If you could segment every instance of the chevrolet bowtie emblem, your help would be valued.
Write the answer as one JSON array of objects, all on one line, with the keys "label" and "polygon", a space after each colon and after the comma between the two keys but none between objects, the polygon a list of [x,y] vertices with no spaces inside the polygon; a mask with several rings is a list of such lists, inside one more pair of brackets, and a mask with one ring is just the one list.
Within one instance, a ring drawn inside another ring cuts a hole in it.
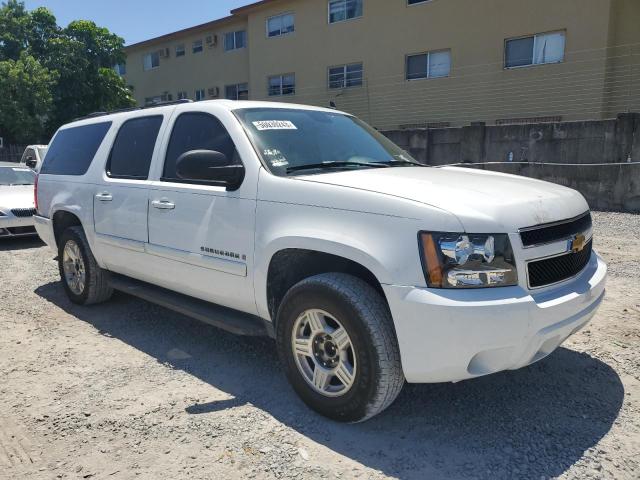
[{"label": "chevrolet bowtie emblem", "polygon": [[585,236],[580,234],[581,235],[576,235],[574,239],[570,241],[570,249],[573,253],[577,253],[582,251],[585,247],[586,242],[586,238]]}]

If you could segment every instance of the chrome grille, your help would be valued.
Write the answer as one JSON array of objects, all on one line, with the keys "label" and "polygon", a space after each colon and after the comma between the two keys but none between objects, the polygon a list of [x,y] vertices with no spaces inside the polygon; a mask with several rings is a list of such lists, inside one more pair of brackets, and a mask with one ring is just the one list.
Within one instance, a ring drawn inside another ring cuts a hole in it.
[{"label": "chrome grille", "polygon": [[11,211],[14,216],[19,217],[30,217],[36,214],[36,209],[34,208],[22,208],[20,209],[12,209]]}]

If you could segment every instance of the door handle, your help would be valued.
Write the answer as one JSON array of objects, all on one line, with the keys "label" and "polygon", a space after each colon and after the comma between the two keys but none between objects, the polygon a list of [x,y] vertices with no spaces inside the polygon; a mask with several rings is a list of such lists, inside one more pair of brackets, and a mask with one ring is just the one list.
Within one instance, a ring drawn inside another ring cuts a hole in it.
[{"label": "door handle", "polygon": [[167,200],[155,200],[151,202],[153,207],[157,209],[161,209],[168,210],[175,209],[175,204]]},{"label": "door handle", "polygon": [[107,192],[103,192],[96,195],[96,199],[103,202],[109,202],[113,200],[113,196],[109,193]]}]

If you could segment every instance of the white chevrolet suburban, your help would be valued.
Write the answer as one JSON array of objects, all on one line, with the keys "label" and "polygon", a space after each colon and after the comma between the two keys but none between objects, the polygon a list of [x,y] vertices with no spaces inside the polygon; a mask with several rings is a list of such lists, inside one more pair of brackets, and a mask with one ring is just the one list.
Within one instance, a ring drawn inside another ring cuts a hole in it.
[{"label": "white chevrolet suburban", "polygon": [[547,356],[592,318],[604,297],[606,265],[592,248],[592,224],[588,204],[578,192],[564,187],[522,177],[469,169],[425,167],[364,122],[336,110],[278,103],[217,101],[193,103],[189,101],[110,114],[98,114],[62,127],[53,138],[36,183],[37,232],[56,251],[64,289],[73,303],[90,304],[106,301],[116,288],[238,334],[272,336],[292,387],[311,408],[331,418],[351,422],[363,421],[384,410],[397,396],[405,382],[455,382],[531,364]]}]

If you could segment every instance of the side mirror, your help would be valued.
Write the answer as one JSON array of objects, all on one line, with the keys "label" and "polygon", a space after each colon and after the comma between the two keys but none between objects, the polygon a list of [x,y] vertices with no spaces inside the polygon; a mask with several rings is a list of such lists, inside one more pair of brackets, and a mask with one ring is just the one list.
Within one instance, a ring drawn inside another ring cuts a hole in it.
[{"label": "side mirror", "polygon": [[178,178],[188,181],[226,187],[230,191],[236,190],[240,187],[245,175],[245,170],[243,165],[233,163],[221,152],[210,150],[194,150],[186,152],[179,157],[176,162],[176,174]]},{"label": "side mirror", "polygon": [[27,157],[25,164],[28,168],[34,169],[36,167],[37,163],[37,161],[32,157]]}]

